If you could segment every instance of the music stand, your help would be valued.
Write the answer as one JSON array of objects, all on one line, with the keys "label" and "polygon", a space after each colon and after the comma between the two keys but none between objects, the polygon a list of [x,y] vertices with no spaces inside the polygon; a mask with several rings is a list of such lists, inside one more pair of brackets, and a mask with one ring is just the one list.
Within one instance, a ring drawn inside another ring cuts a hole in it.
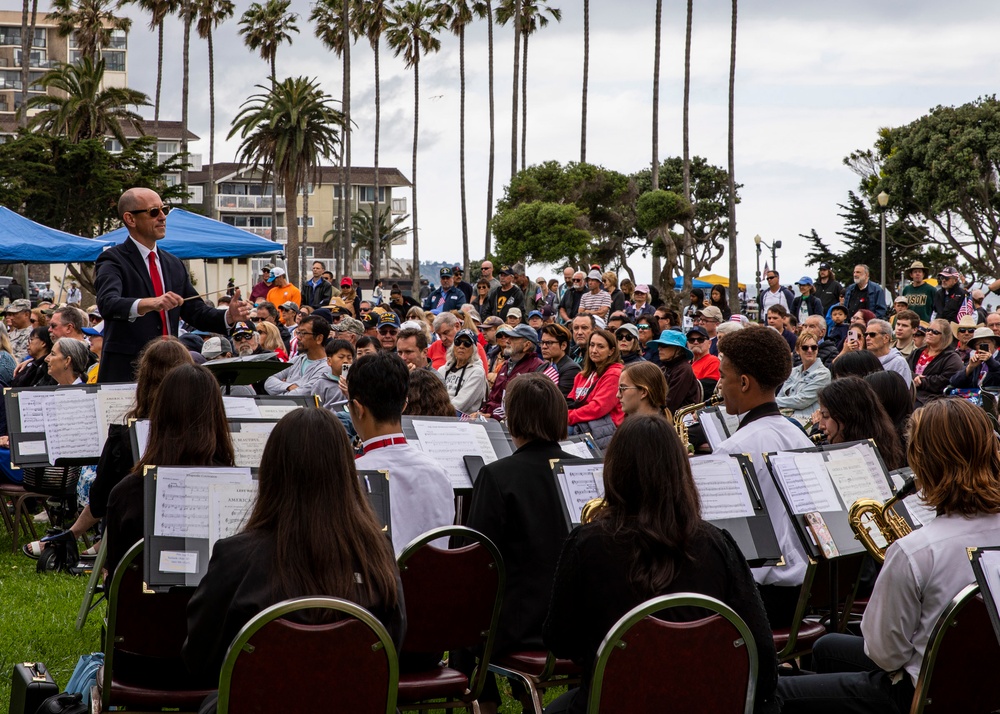
[{"label": "music stand", "polygon": [[204,366],[209,369],[224,388],[226,396],[231,394],[231,387],[235,385],[250,385],[265,380],[269,377],[285,369],[288,365],[275,359],[274,353],[263,354],[209,361]]}]

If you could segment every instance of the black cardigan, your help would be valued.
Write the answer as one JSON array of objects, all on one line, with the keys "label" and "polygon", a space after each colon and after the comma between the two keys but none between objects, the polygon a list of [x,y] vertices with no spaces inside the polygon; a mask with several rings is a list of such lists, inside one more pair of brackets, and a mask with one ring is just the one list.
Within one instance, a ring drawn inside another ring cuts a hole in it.
[{"label": "black cardigan", "polygon": [[[544,643],[557,657],[570,658],[585,668],[584,682],[569,711],[573,714],[585,713],[590,679],[599,645],[618,619],[631,609],[654,595],[637,593],[628,581],[631,559],[628,544],[606,532],[601,521],[577,527],[568,537],[560,558],[548,614],[544,627]],[[759,665],[755,711],[760,714],[780,711],[773,696],[777,681],[777,659],[770,626],[758,591],[746,562],[729,533],[703,522],[702,528],[690,546],[691,559],[684,563],[669,587],[658,595],[686,592],[700,593],[716,598],[733,608],[747,624],[756,643]],[[674,619],[687,621],[704,617],[703,611],[686,608],[674,612]]]},{"label": "black cardigan", "polygon": [[[950,345],[938,355],[925,367],[920,385],[916,389],[915,407],[922,406],[929,401],[942,396],[944,389],[948,387],[950,378],[957,372],[964,370],[964,365],[961,357],[952,345]],[[926,346],[912,352],[907,361],[914,377],[918,376],[916,367],[920,357],[927,348]]]}]

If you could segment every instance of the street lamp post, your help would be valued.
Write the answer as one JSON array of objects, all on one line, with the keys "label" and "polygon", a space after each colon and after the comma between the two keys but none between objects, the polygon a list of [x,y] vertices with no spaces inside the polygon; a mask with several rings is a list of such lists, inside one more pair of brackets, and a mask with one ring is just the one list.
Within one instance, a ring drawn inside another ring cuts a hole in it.
[{"label": "street lamp post", "polygon": [[761,271],[760,266],[761,246],[762,240],[759,234],[754,237],[756,249],[756,285],[757,289],[756,296],[758,311],[760,310],[761,296]]},{"label": "street lamp post", "polygon": [[885,211],[889,198],[889,196],[884,190],[877,195],[877,201],[881,209],[881,268],[880,275],[881,281],[880,283],[884,291],[886,287],[886,234]]}]

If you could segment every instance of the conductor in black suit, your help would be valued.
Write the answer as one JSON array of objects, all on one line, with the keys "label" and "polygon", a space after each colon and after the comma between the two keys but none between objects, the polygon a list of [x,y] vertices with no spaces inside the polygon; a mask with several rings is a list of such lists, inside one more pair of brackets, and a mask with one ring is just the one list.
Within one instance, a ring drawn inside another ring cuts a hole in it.
[{"label": "conductor in black suit", "polygon": [[186,269],[178,258],[157,247],[157,243],[166,233],[166,215],[169,211],[155,190],[134,187],[123,194],[118,203],[119,215],[129,233],[129,239],[105,251],[96,261],[95,280],[98,307],[104,319],[104,343],[98,378],[100,383],[133,381],[134,362],[145,345],[160,336],[177,335],[180,318],[202,330],[225,333],[229,324],[245,320],[248,310],[238,293],[226,312],[210,307],[198,295],[191,283]]}]

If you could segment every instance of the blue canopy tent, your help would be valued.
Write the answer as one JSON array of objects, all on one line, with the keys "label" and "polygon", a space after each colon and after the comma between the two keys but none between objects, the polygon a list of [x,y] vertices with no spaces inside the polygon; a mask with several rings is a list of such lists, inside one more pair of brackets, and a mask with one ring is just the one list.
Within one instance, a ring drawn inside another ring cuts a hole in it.
[{"label": "blue canopy tent", "polygon": [[[165,250],[181,259],[209,259],[234,258],[282,252],[283,246],[270,240],[213,219],[181,209],[174,209],[167,215],[167,234],[158,244]],[[129,238],[127,229],[123,227],[104,235],[100,238],[118,244]]]},{"label": "blue canopy tent", "polygon": [[45,263],[94,262],[104,249],[113,243],[105,239],[89,239],[77,236],[38,224],[5,207],[0,207],[0,263]]},{"label": "blue canopy tent", "polygon": [[[704,289],[712,287],[712,283],[706,282],[693,277],[691,284],[691,288],[702,288]],[[682,275],[675,278],[675,290],[679,291],[683,289],[684,280]]]}]

